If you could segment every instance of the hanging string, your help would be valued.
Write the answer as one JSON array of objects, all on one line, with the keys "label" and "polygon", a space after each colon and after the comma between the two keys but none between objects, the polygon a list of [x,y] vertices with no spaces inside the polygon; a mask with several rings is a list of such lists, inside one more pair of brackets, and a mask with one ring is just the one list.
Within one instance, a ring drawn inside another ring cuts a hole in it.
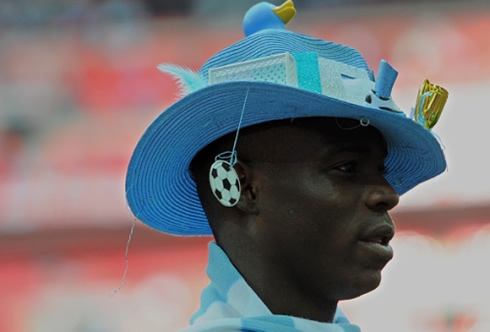
[{"label": "hanging string", "polygon": [[249,92],[249,88],[247,88],[246,94],[242,108],[242,109],[234,141],[232,149],[232,151],[226,151],[219,154],[215,157],[215,160],[222,159],[227,159],[231,160],[229,162],[231,166],[235,165],[237,161],[237,158],[236,147],[239,135],[239,132],[241,127],[245,109]]},{"label": "hanging string", "polygon": [[134,218],[132,224],[129,236],[126,244],[125,253],[125,266],[123,274],[121,283],[110,295],[111,298],[113,296],[122,289],[126,282],[126,278],[128,271],[129,264],[129,260],[128,256],[130,243],[132,239],[133,233],[134,235],[134,230],[136,223],[136,218]]},{"label": "hanging string", "polygon": [[[338,127],[339,128],[343,130],[351,130],[356,129],[362,126],[362,127],[366,127],[370,125],[370,120],[368,117],[364,116],[359,119],[359,123],[354,125],[350,127],[347,127],[343,125],[342,124],[339,119],[340,118],[335,118],[336,123]],[[354,119],[352,119],[354,123]]]}]

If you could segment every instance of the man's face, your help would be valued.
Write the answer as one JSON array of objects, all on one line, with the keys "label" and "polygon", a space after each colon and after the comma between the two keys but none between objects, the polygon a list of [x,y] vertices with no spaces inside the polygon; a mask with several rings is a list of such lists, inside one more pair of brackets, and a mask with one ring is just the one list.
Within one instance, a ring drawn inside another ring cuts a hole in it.
[{"label": "man's face", "polygon": [[379,132],[373,127],[361,127],[358,121],[316,118],[312,119],[296,119],[289,125],[277,125],[255,133],[254,141],[268,146],[267,151],[249,161],[257,178],[257,206],[259,211],[254,232],[255,245],[262,253],[273,275],[287,287],[298,289],[321,301],[326,298],[338,300],[356,297],[374,289],[379,285],[382,269],[394,254],[388,244],[394,233],[394,226],[387,212],[397,205],[399,197],[383,176],[386,146]]}]

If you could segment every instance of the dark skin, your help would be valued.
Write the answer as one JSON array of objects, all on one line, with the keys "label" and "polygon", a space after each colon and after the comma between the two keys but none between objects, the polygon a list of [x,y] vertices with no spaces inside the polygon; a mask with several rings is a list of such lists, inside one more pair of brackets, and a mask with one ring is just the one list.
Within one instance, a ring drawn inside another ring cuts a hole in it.
[{"label": "dark skin", "polygon": [[339,300],[354,298],[373,290],[379,285],[383,268],[392,257],[393,253],[388,243],[394,234],[394,226],[387,212],[398,204],[399,196],[383,177],[386,146],[382,137],[374,127],[361,127],[356,120],[325,118],[308,118],[271,122],[241,130],[237,148],[239,162],[234,166],[241,180],[242,191],[238,204],[232,208],[222,207],[209,190],[207,172],[216,154],[229,150],[232,145],[234,133],[209,146],[199,153],[192,165],[201,200],[217,242],[247,282],[274,314],[290,315],[323,322],[332,322]]}]

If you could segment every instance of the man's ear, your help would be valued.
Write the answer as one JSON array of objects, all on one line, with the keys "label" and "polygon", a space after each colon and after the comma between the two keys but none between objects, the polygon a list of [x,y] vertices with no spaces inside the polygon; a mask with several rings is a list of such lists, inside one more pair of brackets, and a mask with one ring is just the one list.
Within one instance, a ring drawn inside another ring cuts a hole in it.
[{"label": "man's ear", "polygon": [[240,197],[236,207],[243,212],[248,215],[257,215],[259,211],[258,210],[257,200],[259,195],[258,186],[256,182],[257,178],[254,175],[254,168],[239,160],[234,166],[235,170],[237,173],[240,181],[241,189]]}]

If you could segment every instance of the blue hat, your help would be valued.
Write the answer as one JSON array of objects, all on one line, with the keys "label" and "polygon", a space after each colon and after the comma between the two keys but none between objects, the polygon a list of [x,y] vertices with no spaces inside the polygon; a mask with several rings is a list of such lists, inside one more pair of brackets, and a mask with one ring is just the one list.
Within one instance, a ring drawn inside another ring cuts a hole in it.
[{"label": "blue hat", "polygon": [[[391,92],[397,73],[387,62],[382,60],[376,80],[359,52],[353,48],[289,31],[278,25],[277,16],[285,23],[295,14],[291,1],[287,1],[283,6],[277,7],[264,3],[254,6],[247,14],[244,21],[245,38],[217,53],[204,64],[198,73],[172,65],[162,65],[161,69],[177,77],[186,95],[170,106],[153,121],[136,146],[128,168],[126,183],[126,195],[130,209],[137,218],[151,227],[163,232],[179,235],[212,235],[211,230],[198,196],[196,185],[190,174],[190,164],[197,152],[220,137],[237,130],[242,115],[241,128],[279,119],[311,117],[338,117],[356,119],[363,125],[372,125],[384,136],[388,148],[386,179],[400,195],[446,170],[446,163],[440,144],[430,129],[437,119],[447,97],[445,90],[426,81],[418,97],[414,113],[408,118],[391,99]],[[267,15],[273,18],[269,25]]]}]

